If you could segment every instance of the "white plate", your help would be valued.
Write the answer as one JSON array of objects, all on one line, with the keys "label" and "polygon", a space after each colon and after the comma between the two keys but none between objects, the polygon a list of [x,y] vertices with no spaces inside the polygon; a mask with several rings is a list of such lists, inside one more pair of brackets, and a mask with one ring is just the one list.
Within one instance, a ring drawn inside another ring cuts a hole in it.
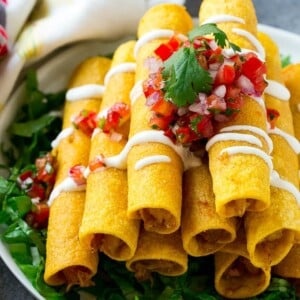
[{"label": "white plate", "polygon": [[[54,92],[66,87],[69,78],[77,64],[84,59],[93,55],[111,53],[121,41],[113,43],[89,42],[74,46],[52,58],[39,68],[38,69],[38,78],[41,89],[47,92]],[[270,35],[279,46],[281,54],[286,55],[290,55],[292,62],[300,62],[300,36],[277,28],[259,24],[259,30]],[[14,119],[16,109],[20,103],[25,90],[24,84],[22,84],[13,94],[4,110],[0,116],[0,140],[5,139],[5,132],[8,126]],[[40,300],[44,299],[33,287],[17,266],[13,260],[5,245],[0,241],[0,256],[11,271],[27,290],[33,294],[36,298]]]}]

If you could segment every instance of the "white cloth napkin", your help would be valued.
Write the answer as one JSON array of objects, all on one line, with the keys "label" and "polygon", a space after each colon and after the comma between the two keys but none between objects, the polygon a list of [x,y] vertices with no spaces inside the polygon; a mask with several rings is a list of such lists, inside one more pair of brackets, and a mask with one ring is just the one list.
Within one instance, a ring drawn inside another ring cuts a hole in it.
[{"label": "white cloth napkin", "polygon": [[[0,63],[0,112],[7,99],[23,67],[31,63],[40,59],[54,50],[64,45],[79,41],[91,39],[112,40],[125,36],[135,34],[139,20],[148,8],[159,3],[163,3],[167,2],[171,3],[184,4],[184,0],[44,0],[34,11],[31,22],[26,25],[8,57]],[[14,1],[21,1],[25,2],[24,0],[11,0]],[[26,4],[30,1],[34,0],[26,0]],[[15,19],[19,18],[16,14]]]}]

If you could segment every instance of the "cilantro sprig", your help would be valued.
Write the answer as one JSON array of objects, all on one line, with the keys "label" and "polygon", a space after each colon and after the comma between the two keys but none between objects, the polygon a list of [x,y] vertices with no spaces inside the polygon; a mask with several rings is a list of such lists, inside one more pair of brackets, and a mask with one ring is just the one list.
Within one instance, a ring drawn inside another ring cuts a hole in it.
[{"label": "cilantro sprig", "polygon": [[221,47],[230,46],[234,51],[238,51],[241,49],[229,41],[226,34],[214,24],[206,24],[195,28],[189,32],[188,37],[191,46],[185,47],[187,46],[182,47],[177,51],[168,59],[164,63],[164,68],[162,73],[165,84],[164,90],[166,98],[170,100],[179,107],[191,104],[195,101],[196,97],[200,92],[209,93],[212,89],[213,80],[209,72],[200,65],[197,59],[197,52],[192,45],[195,38],[202,36],[213,35],[217,44]]},{"label": "cilantro sprig", "polygon": [[163,77],[165,80],[165,95],[167,99],[171,99],[178,106],[182,106],[193,103],[196,97],[197,93],[202,92],[206,93],[210,92],[213,81],[209,73],[199,65],[198,61],[197,61],[195,49],[191,47],[184,47],[173,54],[164,64]]}]

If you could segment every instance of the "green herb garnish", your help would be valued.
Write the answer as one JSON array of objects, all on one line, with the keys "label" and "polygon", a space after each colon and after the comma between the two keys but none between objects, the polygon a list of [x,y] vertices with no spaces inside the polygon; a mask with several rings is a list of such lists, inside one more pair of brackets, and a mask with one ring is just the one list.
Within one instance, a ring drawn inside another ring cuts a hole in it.
[{"label": "green herb garnish", "polygon": [[209,72],[200,65],[197,59],[198,52],[192,45],[195,38],[206,35],[212,34],[215,38],[216,43],[223,48],[227,45],[235,51],[240,51],[239,47],[229,42],[225,33],[214,24],[205,24],[192,30],[188,35],[191,46],[183,46],[164,62],[164,68],[162,73],[165,84],[164,90],[166,99],[171,99],[171,101],[179,107],[191,104],[195,101],[197,94],[201,92],[205,93],[209,93],[212,89],[213,80]]}]

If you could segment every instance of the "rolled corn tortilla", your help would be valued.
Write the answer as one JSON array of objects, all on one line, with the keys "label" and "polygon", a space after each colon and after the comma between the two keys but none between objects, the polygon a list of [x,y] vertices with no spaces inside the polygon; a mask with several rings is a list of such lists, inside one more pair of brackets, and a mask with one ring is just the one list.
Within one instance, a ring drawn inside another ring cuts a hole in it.
[{"label": "rolled corn tortilla", "polygon": [[[111,258],[117,260],[128,260],[134,255],[137,245],[139,230],[139,220],[135,220],[127,218],[127,171],[123,169],[113,168],[106,168],[99,171],[91,172],[87,178],[86,199],[84,213],[80,230],[80,239],[82,243],[87,243],[97,248]],[[125,71],[110,73],[112,74],[107,83],[100,110],[100,113],[114,104],[120,102],[130,105],[129,95],[134,83],[134,71],[125,68]],[[104,157],[110,157],[119,154],[123,149],[128,137],[128,125],[123,125],[123,132],[121,140],[113,140],[109,133],[99,132],[92,137],[91,148],[89,156],[90,161],[94,159],[97,155],[104,155]],[[129,41],[119,46],[114,55],[112,62],[112,70],[116,70],[127,63],[134,63],[133,52],[135,41]]]},{"label": "rolled corn tortilla", "polygon": [[[79,242],[79,227],[81,222],[85,200],[85,191],[60,191],[50,207],[50,211],[46,247],[46,258],[44,278],[47,284],[52,285],[57,285],[66,284],[68,288],[74,285],[87,286],[92,285],[92,277],[97,273],[98,259],[98,254],[92,247],[84,245]],[[77,164],[86,166],[88,162],[88,155],[90,144],[90,138],[79,130],[74,130],[70,135],[63,138],[53,152],[57,157],[58,170],[54,190],[59,187],[68,176],[69,169]],[[102,57],[95,57],[85,60],[76,70],[70,82],[69,88],[80,87],[89,84],[102,84],[105,75],[110,65],[110,60]],[[77,101],[66,101],[63,119],[63,129],[70,128],[72,117],[84,109],[97,111],[100,105],[101,99],[97,98],[83,98]]]},{"label": "rolled corn tortilla", "polygon": [[160,234],[153,232],[146,231],[144,228],[141,228],[137,249],[135,254],[130,260],[126,262],[126,266],[129,270],[135,272],[136,279],[143,280],[150,279],[152,273],[156,272],[163,275],[170,276],[177,276],[185,273],[187,270],[188,257],[182,246],[181,235],[179,231],[171,234]]},{"label": "rolled corn tortilla", "polygon": [[263,292],[269,286],[271,275],[271,267],[263,268],[254,266],[250,260],[246,247],[246,242],[245,235],[242,228],[238,233],[238,238],[232,243],[228,244],[222,249],[215,254],[215,287],[219,294],[227,298],[234,299],[239,299],[253,297]]},{"label": "rolled corn tortilla", "polygon": [[233,218],[224,218],[219,216],[216,212],[214,195],[212,189],[211,175],[210,175],[207,164],[203,163],[203,165],[187,170],[183,176],[183,203],[181,227],[183,246],[187,253],[192,256],[203,256],[214,253],[222,248],[228,243],[232,242],[236,237],[237,219]]},{"label": "rolled corn tortilla", "polygon": [[299,141],[300,139],[300,108],[299,110],[300,102],[300,88],[299,84],[300,76],[300,63],[296,63],[298,64],[291,64],[282,69],[282,74],[284,82],[286,86],[289,90],[291,94],[291,97],[289,102],[291,111],[293,116],[293,122],[295,135]]},{"label": "rolled corn tortilla", "polygon": [[[242,216],[246,210],[251,211],[260,211],[266,209],[270,204],[270,168],[265,160],[260,156],[253,154],[254,149],[251,153],[240,152],[235,154],[228,154],[227,149],[234,146],[247,146],[247,143],[236,141],[221,141],[213,145],[209,150],[209,166],[213,182],[213,189],[216,199],[216,209],[217,213],[224,217]],[[230,41],[240,47],[261,52],[261,46],[257,41],[256,37],[257,27],[257,20],[252,1],[248,0],[235,0],[231,1],[215,0],[204,0],[200,8],[199,15],[199,23],[202,24],[206,22],[216,23],[228,36]],[[229,122],[221,123],[220,130],[225,127],[235,125],[239,125],[254,126],[266,132],[266,114],[265,109],[262,104],[258,102],[253,98],[246,96],[243,98],[244,104],[241,110],[234,119]],[[260,139],[263,144],[262,151],[268,153],[265,139],[258,135],[252,132],[249,133]]]},{"label": "rolled corn tortilla", "polygon": [[299,279],[300,277],[300,266],[299,262],[300,252],[300,244],[295,244],[290,251],[286,257],[278,264],[273,267],[272,270],[274,274],[287,278],[295,278]]},{"label": "rolled corn tortilla", "polygon": [[[293,118],[293,124],[295,137],[299,140],[300,140],[300,90],[299,82],[300,78],[300,65],[299,63],[297,64],[291,64],[286,67],[282,69],[282,72],[283,80],[287,88],[289,89],[291,97],[290,98],[289,103]],[[300,241],[300,235],[297,231],[296,236],[296,242],[299,243]],[[300,157],[298,154],[298,164],[300,167]],[[300,179],[300,173],[298,170],[298,177],[294,177],[299,179]]]},{"label": "rolled corn tortilla", "polygon": [[[145,230],[166,234],[174,232],[180,227],[182,192],[182,179],[183,165],[180,157],[170,146],[157,142],[148,141],[140,143],[132,147],[128,155],[128,214],[130,218],[142,219]],[[149,71],[145,64],[148,57],[155,56],[153,51],[162,43],[169,39],[162,37],[155,37],[141,46],[140,41],[153,30],[160,29],[165,29],[172,30],[176,33],[181,33],[186,34],[193,26],[192,20],[183,6],[172,4],[162,4],[151,8],[142,18],[139,23],[138,32],[139,41],[136,43],[140,46],[137,52],[137,69],[135,82],[139,82],[147,78]],[[130,131],[130,138],[132,138],[137,134],[151,130],[149,123],[151,115],[150,108],[145,104],[145,97],[142,92],[139,98],[135,101],[132,107],[132,111]],[[145,158],[152,158],[157,155],[167,157],[170,162],[162,162],[158,161],[148,164],[141,168],[136,168],[136,163]]]},{"label": "rolled corn tortilla", "polygon": [[[256,213],[252,212],[246,213],[245,218],[245,227],[247,238],[247,246],[252,263],[258,266],[271,266],[280,262],[287,254],[293,246],[295,234],[299,234],[300,215],[296,195],[285,189],[278,186],[271,179],[271,206],[261,212]],[[280,90],[285,92],[281,75],[280,55],[276,44],[270,37],[265,34],[260,33],[259,38],[266,51],[267,79],[282,85],[278,93],[278,87],[276,98],[272,90],[272,85],[265,91],[265,100],[268,109],[276,109],[280,115],[274,129],[269,129],[269,133],[273,143],[273,150],[272,155],[273,159],[274,171],[279,175],[277,182],[283,181],[287,183],[297,190],[299,185],[298,176],[298,156],[294,149],[288,143],[289,139],[284,138],[287,134],[294,139],[293,121],[288,101],[280,98],[281,95]],[[278,134],[278,129],[286,135]]]}]

